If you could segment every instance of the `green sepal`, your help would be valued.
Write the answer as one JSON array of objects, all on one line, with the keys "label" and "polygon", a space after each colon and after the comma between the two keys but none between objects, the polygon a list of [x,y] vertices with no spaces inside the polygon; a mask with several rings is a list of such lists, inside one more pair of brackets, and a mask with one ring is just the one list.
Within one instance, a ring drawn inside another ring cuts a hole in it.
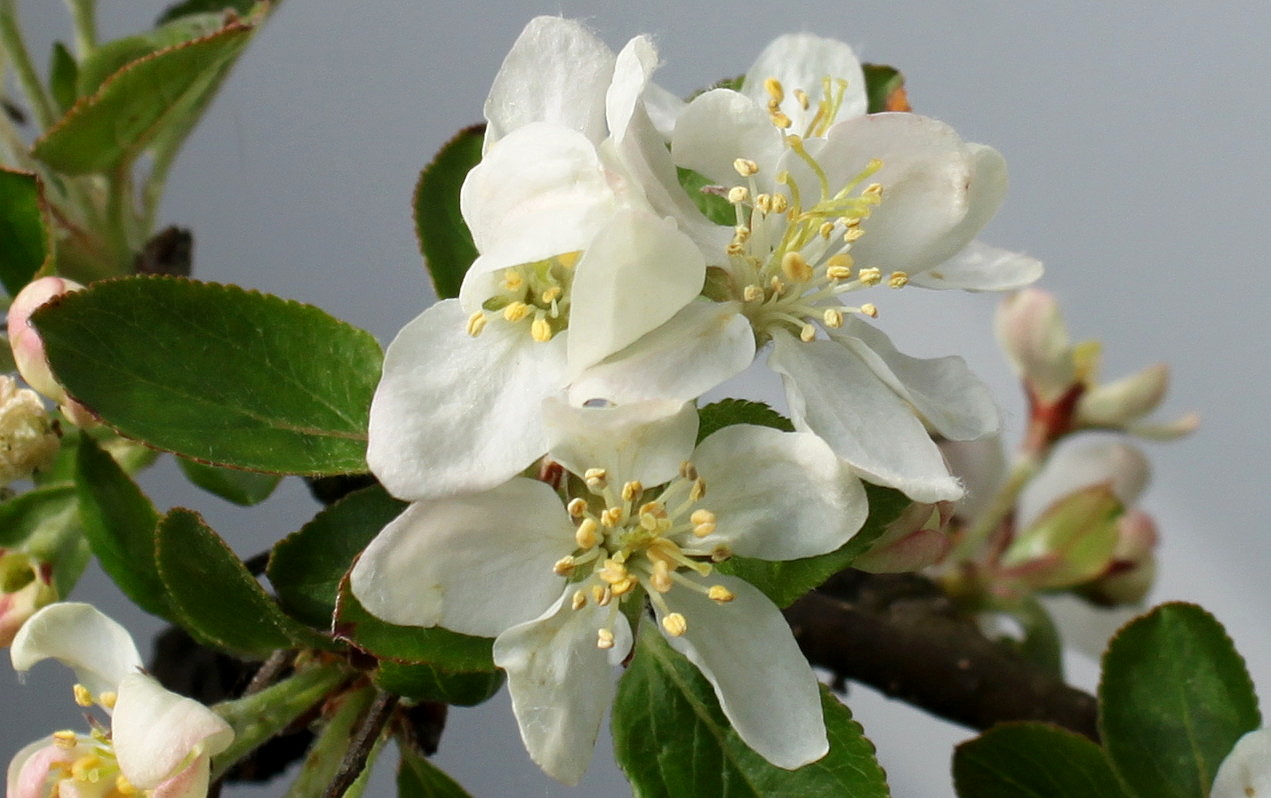
[{"label": "green sepal", "polygon": [[822,555],[786,561],[768,561],[737,556],[716,565],[718,572],[737,576],[751,583],[780,607],[786,607],[833,575],[848,567],[859,556],[868,550],[883,534],[889,524],[896,520],[911,501],[897,490],[864,483],[869,505],[869,516],[860,530],[839,549]]},{"label": "green sepal", "polygon": [[460,188],[469,171],[481,160],[485,126],[481,124],[462,129],[442,147],[431,163],[422,170],[415,189],[412,204],[418,243],[430,275],[436,296],[440,299],[457,297],[465,274],[478,254],[471,234],[461,214],[459,199]]},{"label": "green sepal", "polygon": [[954,782],[959,798],[1132,798],[1122,788],[1103,749],[1087,738],[1057,727],[1038,723],[1010,723],[997,726],[978,737],[956,747],[953,763]]},{"label": "green sepal", "polygon": [[307,524],[275,545],[266,572],[282,606],[291,615],[319,628],[330,628],[333,621],[340,585],[356,557],[386,525],[405,509],[406,503],[393,498],[378,484],[352,493],[324,509]]},{"label": "green sepal", "polygon": [[714,186],[714,182],[697,172],[683,167],[677,167],[677,174],[680,185],[701,213],[713,223],[731,227],[737,225],[737,211],[727,198],[715,192],[702,190]]},{"label": "green sepal", "polygon": [[78,97],[77,85],[79,69],[78,62],[63,42],[55,41],[51,50],[49,72],[49,84],[50,94],[60,113],[65,113],[74,103]]},{"label": "green sepal", "polygon": [[382,690],[416,701],[429,701],[461,706],[473,706],[483,703],[495,695],[503,685],[505,676],[502,671],[450,672],[426,664],[406,664],[383,660],[372,674],[372,681]]},{"label": "green sepal", "polygon": [[240,15],[249,15],[261,4],[252,0],[184,0],[167,8],[156,21],[156,26],[161,26],[185,16],[200,14],[232,11]]},{"label": "green sepal", "polygon": [[178,457],[177,461],[180,468],[190,482],[203,489],[232,503],[242,506],[250,506],[260,503],[269,497],[282,479],[282,475],[232,469],[209,465]]},{"label": "green sepal", "polygon": [[193,117],[206,105],[253,34],[254,24],[235,20],[211,35],[151,53],[113,74],[90,96],[83,97],[33,145],[32,154],[63,174],[109,173],[127,168],[147,147],[173,130],[188,131]]},{"label": "green sepal", "polygon": [[1206,798],[1218,767],[1240,737],[1262,725],[1256,694],[1244,663],[1222,625],[1201,607],[1183,603],[1166,603],[1128,624],[1113,638],[1103,658],[1103,672],[1099,688],[1100,710],[1099,727],[1104,746],[1123,782],[1140,796],[1156,798]]},{"label": "green sepal", "polygon": [[489,672],[495,670],[492,652],[493,639],[460,634],[440,627],[427,628],[395,625],[381,620],[370,614],[350,592],[347,578],[341,585],[334,628],[335,636],[382,660],[386,659],[403,664],[429,664],[451,673]]},{"label": "green sepal", "polygon": [[412,752],[407,745],[399,744],[401,758],[396,781],[398,798],[472,798],[469,794],[456,782],[427,759]]},{"label": "green sepal", "polygon": [[231,286],[167,277],[128,277],[97,282],[85,290],[64,295],[33,314],[53,370],[68,392],[124,436],[207,463],[255,471],[315,475],[365,472],[365,447],[370,400],[378,380],[382,353],[374,337],[313,307]]},{"label": "green sepal", "polygon": [[876,760],[874,748],[848,710],[822,685],[822,707],[831,750],[824,758],[796,770],[785,770],[771,764],[743,743],[726,719],[710,684],[686,658],[671,649],[652,624],[642,624],[636,654],[620,683],[611,721],[615,753],[638,798],[698,798],[703,795],[716,798],[884,798],[889,795],[884,772]]},{"label": "green sepal", "polygon": [[202,643],[246,658],[264,658],[276,650],[297,647],[333,648],[332,642],[284,614],[223,540],[193,511],[175,507],[158,524],[155,548],[159,574],[167,591],[176,622]]},{"label": "green sepal", "polygon": [[903,89],[905,82],[903,74],[895,68],[887,65],[873,64],[866,63],[862,65],[865,77],[867,100],[867,113],[879,113],[889,110],[890,101],[895,93]]},{"label": "green sepal", "polygon": [[41,183],[36,174],[0,168],[0,283],[10,297],[16,295],[39,271],[51,256],[52,245]]},{"label": "green sepal", "polygon": [[80,510],[80,522],[91,549],[105,571],[128,598],[147,612],[171,620],[175,618],[156,564],[155,539],[160,516],[150,501],[122,468],[88,435],[80,434],[76,464],[76,487]]},{"label": "green sepal", "polygon": [[764,402],[732,398],[727,398],[702,407],[698,410],[699,420],[697,439],[698,444],[708,436],[726,427],[739,424],[749,424],[768,427],[785,432],[794,432],[793,422]]}]

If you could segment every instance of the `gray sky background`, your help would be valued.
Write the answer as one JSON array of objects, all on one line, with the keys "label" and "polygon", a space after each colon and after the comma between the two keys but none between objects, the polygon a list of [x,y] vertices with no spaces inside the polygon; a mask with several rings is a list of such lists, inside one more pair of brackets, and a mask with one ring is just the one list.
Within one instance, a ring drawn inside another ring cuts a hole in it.
[{"label": "gray sky background", "polygon": [[[1271,640],[1266,633],[1271,542],[1265,522],[1271,276],[1267,193],[1271,143],[1271,5],[1261,2],[1215,4],[954,2],[622,2],[618,0],[348,3],[337,0],[290,0],[254,43],[174,170],[160,222],[194,227],[197,277],[239,284],[310,302],[371,331],[384,342],[433,299],[414,244],[409,201],[418,171],[456,129],[479,120],[485,92],[507,48],[531,15],[554,12],[585,19],[616,49],[637,33],[655,33],[664,63],[658,82],[681,94],[745,70],[766,42],[782,32],[805,30],[846,40],[866,59],[903,68],[914,108],[952,123],[966,138],[999,148],[1011,167],[1012,187],[1004,208],[982,237],[997,245],[1029,251],[1048,265],[1041,285],[1058,294],[1075,337],[1105,340],[1105,374],[1111,378],[1163,359],[1173,366],[1174,388],[1163,418],[1198,409],[1205,418],[1199,434],[1182,443],[1146,446],[1157,470],[1145,505],[1159,520],[1164,539],[1156,600],[1197,600],[1227,624],[1265,695],[1271,696]],[[540,775],[521,750],[513,722],[501,699],[490,709],[454,712],[438,760],[477,796],[620,796],[627,793],[602,741],[584,787],[571,791]],[[990,334],[994,297],[908,290],[886,297],[879,323],[910,355],[963,354],[1001,398],[1009,434],[1020,431],[1022,404]],[[854,688],[848,702],[875,741],[899,798],[949,797],[949,746],[971,734]],[[294,479],[262,510],[241,512],[185,486],[169,467],[145,479],[155,503],[199,508],[243,555],[260,551],[307,520],[314,507]],[[3,755],[55,728],[78,725],[65,673],[49,665],[0,691]],[[100,574],[91,572],[74,598],[100,602],[144,640],[159,624],[131,610]],[[101,11],[103,33],[119,36],[148,23],[166,3],[149,0],[104,0]],[[42,62],[50,36],[69,37],[63,6],[44,0],[22,8]],[[1092,689],[1096,670],[1074,659],[1073,678]],[[776,385],[759,379],[744,390],[774,397]],[[390,794],[386,776],[370,794]],[[277,786],[251,794],[281,795]]]}]

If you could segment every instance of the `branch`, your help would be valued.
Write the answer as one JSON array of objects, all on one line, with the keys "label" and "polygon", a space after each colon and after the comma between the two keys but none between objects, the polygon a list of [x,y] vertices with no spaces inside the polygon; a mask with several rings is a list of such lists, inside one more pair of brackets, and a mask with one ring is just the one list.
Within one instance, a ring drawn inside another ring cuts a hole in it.
[{"label": "branch", "polygon": [[1058,677],[983,635],[972,620],[960,615],[935,584],[914,574],[876,575],[847,570],[787,608],[784,612],[805,655],[813,665],[829,669],[839,678],[861,682],[946,719],[981,731],[1001,722],[1029,720],[1053,723],[1097,741],[1097,699],[1066,684]]}]

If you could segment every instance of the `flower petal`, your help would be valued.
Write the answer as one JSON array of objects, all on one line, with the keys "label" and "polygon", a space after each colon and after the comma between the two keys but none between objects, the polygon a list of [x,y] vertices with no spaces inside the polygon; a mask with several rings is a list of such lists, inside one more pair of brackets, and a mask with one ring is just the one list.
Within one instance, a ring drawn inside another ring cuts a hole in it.
[{"label": "flower petal", "polygon": [[492,638],[510,627],[536,617],[559,596],[565,581],[553,572],[553,565],[575,548],[574,531],[558,496],[546,483],[518,477],[489,491],[446,499],[413,503],[372,541],[351,570],[352,592],[370,613],[393,624],[427,627],[440,626],[465,634]]},{"label": "flower petal", "polygon": [[784,150],[782,134],[773,125],[767,111],[742,94],[726,89],[715,89],[702,94],[692,100],[679,118],[672,139],[672,159],[676,165],[693,170],[725,186],[737,185],[742,180],[733,165],[736,158],[747,158],[756,162],[762,170],[755,177],[762,186],[775,186],[776,172],[774,168]]},{"label": "flower petal", "polygon": [[[824,79],[847,81],[836,118],[840,120],[865,115],[868,103],[864,75],[860,63],[849,46],[842,42],[806,33],[779,36],[763,50],[744,78],[741,91],[759,106],[766,107],[770,98],[765,89],[764,80],[775,77],[782,85],[785,96],[779,107],[793,122],[789,131],[803,136],[819,110],[818,106],[824,99]],[[805,109],[794,93],[799,89],[807,93],[808,105]]]},{"label": "flower petal", "polygon": [[734,302],[720,303],[699,299],[687,304],[668,322],[604,361],[585,370],[573,381],[569,389],[570,402],[579,405],[594,399],[602,399],[618,404],[661,398],[685,401],[695,398],[745,370],[754,360],[755,342],[750,323],[739,311],[739,304]]},{"label": "flower petal", "polygon": [[674,222],[643,211],[629,210],[618,213],[595,235],[578,264],[571,291],[570,332],[567,354],[571,377],[627,346],[667,321],[700,293],[705,277],[705,261],[697,246],[677,228]]},{"label": "flower petal", "polygon": [[545,343],[534,342],[523,328],[492,322],[476,337],[466,334],[466,316],[456,299],[437,303],[404,327],[387,349],[382,377],[371,406],[367,459],[373,472],[393,495],[406,500],[419,500],[492,487],[514,476],[547,450],[538,420],[541,399],[563,388],[565,334]]},{"label": "flower petal", "polygon": [[578,407],[551,397],[543,403],[543,421],[548,435],[550,456],[573,473],[581,476],[589,468],[604,468],[612,484],[635,480],[651,487],[665,483],[675,477],[682,463],[691,456],[698,428],[698,415],[692,403],[666,400],[654,400],[610,407]]},{"label": "flower petal", "polygon": [[190,761],[181,769],[155,788],[148,798],[206,798],[210,779],[210,757],[205,754]]},{"label": "flower petal", "polygon": [[15,638],[10,652],[14,670],[27,671],[38,662],[48,658],[56,659],[74,670],[78,681],[95,696],[103,692],[116,691],[123,678],[143,668],[142,660],[130,635],[124,627],[89,604],[70,602],[63,602],[47,606],[30,617]]},{"label": "flower petal", "polygon": [[839,548],[862,526],[869,512],[865,491],[856,475],[821,439],[809,433],[791,433],[750,425],[733,425],[717,431],[700,443],[691,460],[709,488],[702,505],[716,513],[716,531],[701,540],[701,545],[710,549],[722,542],[738,555],[769,560],[787,560],[822,554]]},{"label": "flower petal", "polygon": [[1004,291],[1024,287],[1038,280],[1045,270],[1041,261],[1024,254],[990,246],[978,241],[972,241],[945,262],[927,270],[910,276],[909,284],[932,289],[958,289],[972,291]]},{"label": "flower petal", "polygon": [[994,435],[970,441],[940,441],[939,447],[952,473],[964,486],[965,494],[957,504],[956,514],[965,519],[975,519],[990,506],[1006,477],[1007,463],[1001,440],[998,436]]},{"label": "flower petal", "polygon": [[[600,725],[614,693],[614,668],[631,650],[632,636],[628,623],[615,604],[601,608],[592,601],[576,611],[570,608],[568,592],[540,617],[501,633],[494,645],[494,662],[507,673],[508,687],[521,735],[530,756],[545,772],[566,784],[576,786],[590,763]],[[615,645],[606,651],[597,647],[597,632],[602,627],[612,630]]]},{"label": "flower petal", "polygon": [[953,356],[930,359],[914,358],[899,352],[883,332],[868,323],[850,316],[842,329],[831,331],[831,338],[850,348],[873,372],[878,378],[901,398],[910,403],[933,428],[946,438],[957,440],[975,439],[996,432],[1000,425],[1000,414],[990,391],[970,370],[961,357]]},{"label": "flower petal", "polygon": [[542,15],[530,21],[512,47],[495,78],[484,107],[488,123],[485,139],[486,149],[519,127],[537,121],[544,121],[578,130],[595,143],[605,137],[605,123],[601,101],[612,78],[614,55],[606,45],[576,21]]},{"label": "flower petal", "polygon": [[[701,594],[681,587],[664,594],[668,607],[686,618],[688,628],[681,637],[666,636],[671,646],[693,662],[712,685],[725,715],[746,744],[776,766],[791,770],[821,758],[829,751],[821,706],[818,683],[779,610],[763,594],[744,580],[718,574],[703,578],[685,574],[703,586],[722,585],[734,595],[733,601],[720,605]],[[659,623],[665,615],[658,610]]]},{"label": "flower petal", "polygon": [[16,753],[10,763],[7,773],[7,798],[47,798],[50,773],[56,765],[72,762],[80,756],[90,752],[86,746],[62,747],[51,737],[46,737],[25,746]]},{"label": "flower petal", "polygon": [[1219,766],[1209,798],[1247,798],[1251,796],[1271,795],[1271,730],[1261,729],[1244,734]]},{"label": "flower petal", "polygon": [[461,210],[480,255],[465,275],[459,296],[466,310],[473,313],[493,294],[498,270],[584,249],[617,209],[618,199],[593,144],[575,130],[535,122],[518,129],[489,150],[483,159],[469,172],[460,190]]},{"label": "flower petal", "polygon": [[1018,528],[1025,529],[1044,513],[1054,502],[1072,493],[1106,482],[1117,500],[1125,507],[1132,506],[1146,488],[1150,475],[1150,466],[1146,456],[1136,447],[1117,441],[1108,441],[1099,443],[1060,447],[1051,456],[1042,470],[1027,486],[1021,495],[1018,507]]},{"label": "flower petal", "polygon": [[908,404],[887,387],[851,349],[834,340],[802,342],[786,333],[774,334],[774,348],[768,362],[771,368],[782,375],[792,419],[797,429],[815,432],[839,455],[870,481],[895,487],[916,501],[931,502],[959,499],[962,491],[956,480],[949,475],[940,452]]},{"label": "flower petal", "polygon": [[179,772],[191,756],[211,756],[225,750],[234,739],[234,731],[222,718],[201,703],[166,690],[150,676],[134,672],[120,683],[117,701],[112,719],[112,741],[122,773],[135,787],[151,790]]}]

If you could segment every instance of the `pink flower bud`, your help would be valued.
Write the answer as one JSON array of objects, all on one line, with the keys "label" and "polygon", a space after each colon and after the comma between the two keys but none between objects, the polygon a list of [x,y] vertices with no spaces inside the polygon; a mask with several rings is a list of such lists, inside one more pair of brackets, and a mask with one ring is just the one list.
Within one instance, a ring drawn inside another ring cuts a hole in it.
[{"label": "pink flower bud", "polygon": [[914,503],[886,528],[884,532],[868,551],[858,557],[852,564],[853,568],[872,573],[899,573],[917,571],[939,561],[948,551],[952,542],[944,530],[951,516],[952,503],[943,502],[937,505]]},{"label": "pink flower bud", "polygon": [[57,592],[51,583],[51,568],[21,551],[7,551],[0,549],[0,647],[8,647],[19,630],[29,617],[39,609],[57,600]]},{"label": "pink flower bud", "polygon": [[50,300],[63,294],[84,289],[79,283],[60,277],[44,277],[33,281],[23,288],[14,299],[8,312],[8,336],[18,370],[23,379],[39,393],[59,403],[66,399],[65,392],[53,376],[46,360],[43,344],[36,329],[30,324],[30,317],[36,310]]},{"label": "pink flower bud", "polygon": [[1019,375],[1039,401],[1047,403],[1056,401],[1080,381],[1076,370],[1073,350],[1055,298],[1049,293],[1036,289],[1024,289],[1004,299],[999,306],[996,318],[996,332],[999,343]]}]

